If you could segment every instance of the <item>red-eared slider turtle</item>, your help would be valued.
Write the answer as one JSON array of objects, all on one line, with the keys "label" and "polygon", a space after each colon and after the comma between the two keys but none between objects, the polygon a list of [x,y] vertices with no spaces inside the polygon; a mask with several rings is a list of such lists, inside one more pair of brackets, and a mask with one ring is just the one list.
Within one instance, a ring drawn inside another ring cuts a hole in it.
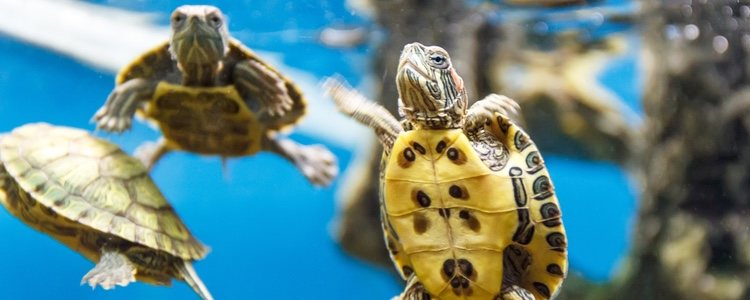
[{"label": "red-eared slider turtle", "polygon": [[229,35],[225,18],[218,8],[211,6],[180,6],[171,15],[171,39],[142,55],[118,74],[115,87],[106,102],[93,117],[98,129],[119,133],[130,128],[133,116],[136,112],[158,125],[164,135],[162,139],[137,151],[137,155],[149,169],[165,154],[174,149],[209,155],[219,155],[223,158],[250,155],[262,150],[274,152],[294,163],[314,185],[328,185],[337,174],[338,169],[334,155],[321,145],[303,146],[289,139],[277,137],[277,132],[298,122],[305,113],[307,103],[300,90],[294,83],[264,62],[250,50]]},{"label": "red-eared slider turtle", "polygon": [[457,75],[445,50],[414,43],[406,46],[401,55],[396,78],[399,94],[399,109],[405,120],[400,122],[381,107],[334,81],[329,81],[326,85],[340,110],[374,129],[384,148],[381,176],[381,213],[385,239],[393,261],[401,274],[409,283],[401,298],[408,299],[549,299],[557,292],[567,273],[566,237],[556,196],[548,173],[538,150],[527,134],[506,116],[518,106],[513,100],[503,96],[491,95],[477,102],[467,111],[468,103],[462,79]]},{"label": "red-eared slider turtle", "polygon": [[81,130],[64,127],[56,127],[41,123],[26,125],[0,137],[0,202],[14,215],[30,226],[52,237],[96,263],[95,267],[83,277],[82,282],[93,286],[100,285],[107,290],[117,285],[126,286],[135,279],[154,284],[170,284],[172,278],[186,281],[202,299],[213,299],[193,269],[192,262],[204,257],[209,250],[193,237],[152,181],[143,165],[136,159],[127,155],[115,145],[92,136]]}]

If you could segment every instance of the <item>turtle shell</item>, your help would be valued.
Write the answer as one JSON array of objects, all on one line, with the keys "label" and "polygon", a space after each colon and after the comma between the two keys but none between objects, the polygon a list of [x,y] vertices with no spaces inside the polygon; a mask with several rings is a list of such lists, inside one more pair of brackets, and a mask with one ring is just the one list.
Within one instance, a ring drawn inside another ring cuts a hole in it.
[{"label": "turtle shell", "polygon": [[[267,131],[277,131],[298,123],[305,113],[307,103],[300,90],[293,82],[263,61],[254,53],[235,39],[230,39],[228,52],[222,62],[222,69],[217,76],[216,86],[182,86],[181,81],[181,73],[169,51],[169,43],[166,42],[147,52],[123,69],[116,78],[117,86],[133,78],[142,78],[159,83],[153,96],[146,106],[138,111],[139,116],[151,121],[160,127],[167,141],[175,148],[203,154],[217,154],[225,156],[238,156],[251,154],[260,150],[260,137]],[[260,102],[256,99],[254,94],[240,95],[233,84],[231,75],[235,65],[242,60],[252,60],[258,62],[284,79],[287,90],[293,101],[292,109],[282,116],[271,116],[260,110]]]},{"label": "turtle shell", "polygon": [[546,169],[535,145],[522,130],[506,119],[497,118],[503,122],[491,129],[505,147],[495,148],[508,160],[499,168],[489,168],[475,149],[487,149],[473,144],[461,129],[441,130],[414,130],[400,133],[389,155],[384,158],[382,213],[386,242],[394,262],[405,278],[414,274],[430,294],[443,300],[458,299],[494,299],[501,291],[504,279],[510,279],[517,285],[533,293],[537,299],[549,299],[560,286],[567,270],[566,240],[559,207]]},{"label": "turtle shell", "polygon": [[[83,130],[38,123],[20,127],[0,138],[0,178],[3,184],[0,190],[0,201],[14,214],[37,229],[49,234],[93,261],[98,261],[101,249],[92,245],[100,246],[107,240],[119,239],[151,249],[158,250],[183,260],[195,260],[203,258],[207,253],[207,248],[194,238],[153,182],[140,162],[125,153],[116,145],[90,135]],[[83,242],[81,236],[92,236],[100,241],[93,243]],[[13,201],[25,201],[24,206]]]}]

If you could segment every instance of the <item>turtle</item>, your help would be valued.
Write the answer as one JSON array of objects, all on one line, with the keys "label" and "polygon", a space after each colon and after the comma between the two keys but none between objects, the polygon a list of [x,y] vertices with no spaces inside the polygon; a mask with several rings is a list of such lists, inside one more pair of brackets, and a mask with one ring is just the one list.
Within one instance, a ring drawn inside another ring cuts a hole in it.
[{"label": "turtle", "polygon": [[560,206],[541,154],[527,133],[510,119],[509,115],[517,113],[518,106],[513,99],[493,93],[469,106],[463,81],[454,69],[448,53],[441,47],[410,43],[402,50],[396,75],[400,121],[385,109],[333,77],[323,84],[340,111],[374,130],[383,148],[380,177],[380,213],[385,242],[395,267],[407,284],[400,299],[550,299],[556,294],[567,274],[567,242]]},{"label": "turtle", "polygon": [[144,166],[135,158],[126,154],[116,145],[91,135],[84,130],[41,123],[32,123],[16,128],[11,132],[0,136],[0,203],[13,215],[31,227],[54,238],[97,264],[82,279],[81,284],[87,283],[92,287],[100,286],[106,289],[127,285],[136,280],[154,284],[169,285],[172,278],[185,281],[203,299],[214,299],[192,267],[193,262],[206,257],[208,249],[193,236],[153,182]]},{"label": "turtle", "polygon": [[201,5],[197,6],[185,5],[175,9],[171,16],[171,38],[143,54],[119,72],[116,78],[116,85],[103,106],[97,111],[92,119],[99,130],[120,133],[130,128],[135,114],[158,126],[163,135],[158,141],[146,143],[136,150],[136,155],[150,170],[165,153],[175,150],[182,150],[205,155],[219,155],[223,159],[254,154],[262,150],[276,153],[293,163],[309,181],[318,186],[326,186],[336,177],[338,170],[335,156],[322,145],[303,146],[287,138],[278,137],[279,132],[296,124],[305,114],[307,102],[297,85],[264,61],[240,42],[229,35],[225,16],[217,7]]}]

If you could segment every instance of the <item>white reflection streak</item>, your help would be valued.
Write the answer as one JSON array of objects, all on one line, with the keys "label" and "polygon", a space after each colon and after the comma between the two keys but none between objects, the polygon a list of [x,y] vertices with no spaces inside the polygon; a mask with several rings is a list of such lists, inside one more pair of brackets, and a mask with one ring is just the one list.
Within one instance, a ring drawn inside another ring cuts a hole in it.
[{"label": "white reflection streak", "polygon": [[[169,34],[169,27],[155,25],[156,14],[136,12],[78,1],[64,0],[0,0],[0,32],[15,38],[74,58],[93,67],[114,73],[145,51],[166,40]],[[367,129],[337,112],[331,100],[324,96],[318,84],[318,79],[312,74],[283,65],[278,54],[256,51],[256,53],[295,81],[303,91],[309,102],[308,114],[297,131],[307,134],[345,148],[353,149],[372,136],[367,133]],[[107,95],[102,95],[102,104]]]}]

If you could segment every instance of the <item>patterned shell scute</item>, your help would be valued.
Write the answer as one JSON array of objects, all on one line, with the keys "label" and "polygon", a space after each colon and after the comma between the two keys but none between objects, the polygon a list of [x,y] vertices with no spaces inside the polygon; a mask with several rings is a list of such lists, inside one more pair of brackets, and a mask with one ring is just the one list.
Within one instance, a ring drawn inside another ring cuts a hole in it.
[{"label": "patterned shell scute", "polygon": [[8,172],[17,181],[19,186],[33,196],[38,202],[64,217],[103,232],[112,234],[132,242],[163,251],[184,259],[199,259],[207,255],[207,249],[192,236],[151,180],[143,166],[134,158],[127,155],[115,145],[92,136],[81,130],[38,123],[23,126],[3,136],[0,145],[0,157]]},{"label": "patterned shell scute", "polygon": [[162,81],[157,86],[154,96],[154,100],[146,107],[145,114],[156,120],[166,139],[181,149],[204,154],[218,154],[228,156],[236,156],[253,154],[260,150],[261,142],[262,127],[255,115],[244,102],[233,85],[214,87],[189,87]]},{"label": "patterned shell scute", "polygon": [[419,280],[432,295],[444,300],[457,299],[493,299],[501,290],[505,267],[514,268],[505,271],[517,274],[514,283],[534,294],[537,299],[550,299],[558,289],[567,271],[567,244],[560,211],[551,181],[538,150],[526,133],[499,113],[487,129],[497,138],[508,155],[507,163],[494,171],[487,166],[462,130],[413,130],[399,134],[387,158],[383,176],[383,225],[391,257],[403,275],[415,274]]},{"label": "patterned shell scute", "polygon": [[[463,207],[487,213],[515,211],[517,207],[513,201],[500,201],[513,194],[512,184],[507,186],[496,184],[500,181],[511,181],[507,173],[495,173],[488,169],[472,149],[467,137],[459,130],[410,131],[402,134],[394,145],[389,164],[385,173],[387,184],[385,194],[386,199],[397,199],[403,192],[416,193],[421,192],[440,201],[444,207]],[[394,201],[387,204],[388,215],[401,215],[420,210],[421,206],[415,206],[413,201]],[[496,201],[467,201],[473,192],[481,192],[481,199],[499,199]],[[413,162],[405,158],[409,152],[415,152],[416,156]],[[424,148],[426,154],[422,154],[414,149],[414,145]]]},{"label": "patterned shell scute", "polygon": [[511,243],[511,231],[507,228],[516,228],[518,223],[517,207],[512,198],[513,192],[509,177],[492,172],[472,149],[468,139],[461,130],[415,130],[401,134],[395,143],[384,175],[385,183],[384,197],[387,219],[398,235],[400,245],[409,257],[410,266],[427,289],[442,299],[457,299],[464,296],[468,299],[491,299],[500,292],[502,277],[503,250]]},{"label": "patterned shell scute", "polygon": [[[299,122],[306,113],[307,102],[298,86],[262,59],[238,40],[229,38],[229,50],[222,62],[224,69],[230,72],[239,61],[249,60],[259,64],[283,78],[286,89],[293,101],[292,109],[281,117],[258,116],[246,103],[254,102],[254,99],[243,99],[231,82],[218,82],[217,86],[205,87],[186,87],[177,83],[173,77],[179,77],[180,72],[169,51],[169,43],[165,42],[146,52],[120,71],[115,81],[118,86],[131,79],[140,78],[160,83],[147,108],[138,110],[139,115],[161,127],[164,132],[166,138],[179,148],[193,152],[209,154],[223,154],[227,156],[245,155],[257,152],[260,146],[257,139],[266,130],[282,130]],[[224,79],[229,74],[219,74],[220,78]],[[150,113],[162,114],[157,117]],[[221,124],[221,128],[215,128],[217,124]],[[225,141],[221,136],[229,136]],[[217,135],[216,130],[222,131]]]}]

